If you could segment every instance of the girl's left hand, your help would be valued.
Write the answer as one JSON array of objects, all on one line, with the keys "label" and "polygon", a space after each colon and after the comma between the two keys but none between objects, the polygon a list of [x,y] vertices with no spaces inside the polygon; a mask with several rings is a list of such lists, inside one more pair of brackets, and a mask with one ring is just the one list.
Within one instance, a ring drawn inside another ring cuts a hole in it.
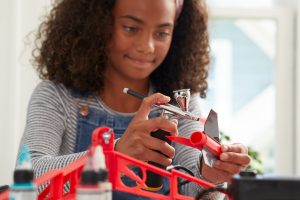
[{"label": "girl's left hand", "polygon": [[221,145],[221,148],[222,152],[220,156],[220,160],[218,160],[214,162],[213,167],[210,167],[205,164],[203,160],[202,161],[202,171],[201,173],[204,178],[209,181],[213,183],[216,183],[231,182],[232,176],[237,173],[238,173],[242,170],[246,169],[246,168],[249,164],[251,160],[249,154],[248,156],[248,151],[247,147],[241,144],[233,144],[231,145]]}]

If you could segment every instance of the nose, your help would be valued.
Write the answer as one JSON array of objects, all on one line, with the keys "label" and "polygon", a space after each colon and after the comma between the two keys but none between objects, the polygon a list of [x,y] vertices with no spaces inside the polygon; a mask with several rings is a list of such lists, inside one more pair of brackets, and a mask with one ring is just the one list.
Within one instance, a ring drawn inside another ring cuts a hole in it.
[{"label": "nose", "polygon": [[138,52],[145,54],[150,54],[154,52],[155,48],[155,43],[154,38],[153,38],[151,33],[150,33],[145,32],[139,35],[141,36],[137,38],[136,43],[136,48]]}]

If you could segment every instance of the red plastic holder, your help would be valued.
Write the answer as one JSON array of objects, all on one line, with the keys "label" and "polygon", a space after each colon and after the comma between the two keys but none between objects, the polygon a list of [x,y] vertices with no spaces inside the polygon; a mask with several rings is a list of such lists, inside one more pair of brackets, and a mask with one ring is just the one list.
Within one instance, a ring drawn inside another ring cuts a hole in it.
[{"label": "red plastic holder", "polygon": [[[109,180],[112,184],[112,190],[121,191],[154,199],[171,200],[191,200],[196,197],[187,196],[179,193],[178,188],[178,179],[186,180],[195,183],[204,188],[214,188],[216,185],[186,174],[174,169],[169,172],[146,163],[135,159],[118,152],[114,152],[114,135],[112,130],[108,127],[99,127],[94,130],[92,137],[92,144],[90,148],[100,145],[103,147],[103,152],[105,156],[106,165],[109,172]],[[38,200],[42,200],[46,199],[53,200],[70,200],[76,198],[76,188],[79,183],[81,171],[82,171],[87,158],[86,154],[60,170],[53,170],[37,178],[34,182],[38,187],[43,186],[44,189],[39,193]],[[170,193],[165,195],[145,190],[146,185],[146,171],[149,170],[166,178],[169,182],[170,188]],[[122,176],[126,176],[138,183],[134,187],[130,187],[124,184],[121,178]],[[136,174],[132,171],[132,166],[138,167],[142,173],[142,177]],[[0,200],[4,200],[8,199],[8,192],[0,194]],[[68,192],[64,192],[64,185],[69,183],[70,189]],[[228,194],[224,193],[227,197],[227,199],[230,199]]]}]

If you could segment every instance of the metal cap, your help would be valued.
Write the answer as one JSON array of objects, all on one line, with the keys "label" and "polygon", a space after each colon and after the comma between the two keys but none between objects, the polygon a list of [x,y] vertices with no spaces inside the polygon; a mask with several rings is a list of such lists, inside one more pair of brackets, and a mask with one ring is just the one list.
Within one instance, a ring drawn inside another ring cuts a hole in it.
[{"label": "metal cap", "polygon": [[190,98],[190,89],[179,89],[181,90],[177,90],[173,91],[174,95],[174,97],[176,101],[181,109],[183,111],[187,112],[188,110]]}]

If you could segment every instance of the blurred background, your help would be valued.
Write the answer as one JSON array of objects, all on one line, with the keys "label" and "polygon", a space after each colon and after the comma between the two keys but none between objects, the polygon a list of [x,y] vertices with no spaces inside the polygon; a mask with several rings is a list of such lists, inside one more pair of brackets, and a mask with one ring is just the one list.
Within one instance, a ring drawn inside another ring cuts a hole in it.
[{"label": "blurred background", "polygon": [[[300,45],[300,3],[296,0],[208,0],[210,16],[209,26],[211,45],[211,59],[208,98],[202,101],[204,118],[212,108],[218,112],[220,130],[231,138],[231,142],[241,142],[252,147],[259,152],[263,162],[263,170],[265,174],[292,175],[300,175],[300,141],[300,83],[297,79],[300,75],[299,49]],[[51,0],[0,0],[0,89],[1,93],[0,104],[0,185],[11,183],[13,170],[19,143],[25,125],[27,105],[32,92],[39,80],[30,62],[33,46],[34,32],[51,8]]]}]

